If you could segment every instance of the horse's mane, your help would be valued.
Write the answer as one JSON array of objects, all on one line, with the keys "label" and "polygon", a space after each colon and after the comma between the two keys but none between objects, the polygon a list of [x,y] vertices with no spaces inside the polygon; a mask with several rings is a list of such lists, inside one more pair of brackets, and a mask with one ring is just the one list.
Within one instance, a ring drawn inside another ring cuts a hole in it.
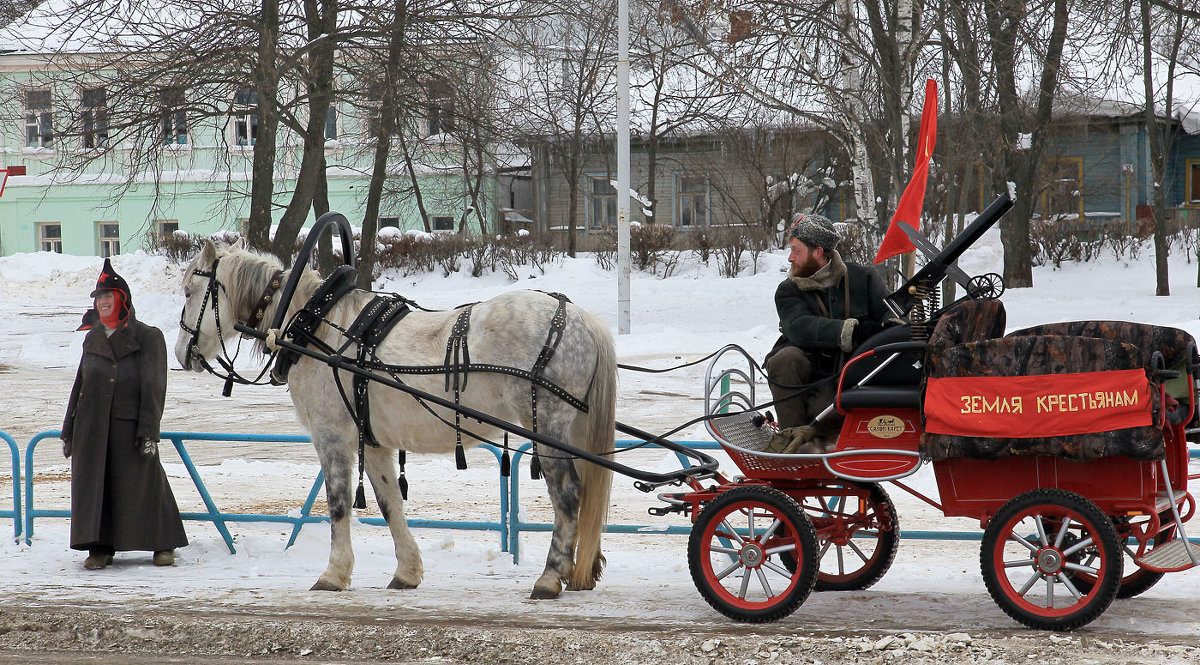
[{"label": "horse's mane", "polygon": [[219,252],[217,257],[229,266],[232,271],[230,276],[224,283],[229,300],[233,303],[238,321],[246,321],[252,314],[275,271],[283,269],[282,262],[274,255],[249,249],[230,247]]}]

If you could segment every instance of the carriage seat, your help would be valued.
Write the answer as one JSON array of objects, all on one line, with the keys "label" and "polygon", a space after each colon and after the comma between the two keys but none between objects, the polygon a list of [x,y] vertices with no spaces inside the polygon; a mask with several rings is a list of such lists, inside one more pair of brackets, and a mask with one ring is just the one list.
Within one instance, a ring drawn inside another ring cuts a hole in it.
[{"label": "carriage seat", "polygon": [[[1012,332],[1008,336],[1033,335],[1055,335],[1077,337],[1090,337],[1123,341],[1136,346],[1142,353],[1141,365],[1153,376],[1155,370],[1166,370],[1169,374],[1162,379],[1164,390],[1178,403],[1166,416],[1174,424],[1186,423],[1196,412],[1195,380],[1200,374],[1200,357],[1195,339],[1187,332],[1178,328],[1123,321],[1072,321],[1038,325]],[[1170,377],[1171,372],[1178,376]]]},{"label": "carriage seat", "polygon": [[[1086,373],[1153,369],[1154,356],[1175,358],[1180,354],[1161,347],[1174,346],[1178,340],[1171,329],[1154,330],[1154,326],[1121,322],[1074,322],[1065,324],[1050,324],[1020,330],[1003,337],[957,344],[935,351],[932,338],[928,370],[929,381],[942,378],[977,378],[982,385],[993,377],[1042,377],[1049,384],[1068,380],[1069,375]],[[990,459],[1014,455],[1046,455],[1081,461],[1087,461],[1115,455],[1122,455],[1139,460],[1160,460],[1165,450],[1157,399],[1150,397],[1148,424],[1065,433],[1012,435],[930,432],[928,426],[922,437],[921,450],[934,461],[951,457],[970,457]],[[945,414],[950,405],[930,401],[934,396],[931,388],[925,404],[927,420],[935,410]],[[1148,381],[1146,372],[1139,381]]]},{"label": "carriage seat", "polygon": [[[1000,300],[965,300],[951,306],[940,317],[927,343],[913,341],[911,325],[889,327],[867,341],[854,352],[855,356],[874,349],[875,354],[848,364],[843,371],[838,402],[839,409],[844,412],[854,409],[886,409],[897,408],[918,410],[922,409],[925,354],[966,341],[983,340],[1003,335],[1006,315]],[[898,356],[882,371],[861,386],[856,385],[873,370],[893,355]]]}]

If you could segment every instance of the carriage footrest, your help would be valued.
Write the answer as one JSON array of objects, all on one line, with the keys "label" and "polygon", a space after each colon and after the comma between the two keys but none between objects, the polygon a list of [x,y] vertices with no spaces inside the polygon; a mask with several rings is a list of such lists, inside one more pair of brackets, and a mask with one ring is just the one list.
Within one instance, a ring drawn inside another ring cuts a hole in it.
[{"label": "carriage footrest", "polygon": [[[1190,569],[1195,565],[1188,554],[1188,543],[1180,538],[1156,547],[1144,556],[1136,561],[1140,566],[1162,572],[1172,572]],[[1189,545],[1194,553],[1200,559],[1200,545],[1194,544]]]},{"label": "carriage footrest", "polygon": [[756,424],[755,419],[759,414],[750,412],[744,412],[725,416],[714,417],[708,423],[709,431],[718,440],[746,450],[760,452],[766,449],[767,445],[777,430],[773,423],[760,422]]},{"label": "carriage footrest", "polygon": [[[1155,509],[1157,513],[1162,513],[1170,510],[1171,502],[1167,493],[1164,491],[1158,493],[1155,498]],[[1173,493],[1177,501],[1183,501],[1186,497],[1186,492],[1179,489],[1173,489]]]}]

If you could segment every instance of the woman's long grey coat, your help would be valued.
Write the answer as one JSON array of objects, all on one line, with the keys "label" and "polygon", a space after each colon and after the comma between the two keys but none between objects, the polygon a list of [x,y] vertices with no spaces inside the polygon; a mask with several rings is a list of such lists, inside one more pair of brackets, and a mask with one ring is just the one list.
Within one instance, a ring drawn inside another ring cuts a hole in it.
[{"label": "woman's long grey coat", "polygon": [[72,455],[71,548],[82,550],[108,546],[117,551],[162,551],[188,545],[180,514],[158,456],[143,457],[138,445],[140,439],[158,440],[165,399],[167,374],[165,341],[160,329],[138,322],[131,311],[125,326],[106,336],[105,326],[98,324],[89,330],[83,342],[83,352],[62,429],[62,440],[69,442]]}]

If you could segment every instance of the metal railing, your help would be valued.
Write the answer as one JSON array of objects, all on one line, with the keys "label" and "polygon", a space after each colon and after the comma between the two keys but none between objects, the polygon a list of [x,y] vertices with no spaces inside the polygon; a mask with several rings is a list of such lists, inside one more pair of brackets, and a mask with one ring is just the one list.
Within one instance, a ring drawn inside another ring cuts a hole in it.
[{"label": "metal railing", "polygon": [[[205,507],[205,512],[182,512],[183,519],[211,522],[220,534],[230,553],[236,553],[234,538],[228,528],[228,523],[283,523],[292,525],[292,532],[285,547],[291,547],[305,524],[330,521],[327,516],[310,514],[324,483],[324,475],[319,472],[299,510],[283,514],[224,513],[212,497],[184,442],[190,441],[283,443],[309,443],[310,437],[302,435],[224,434],[188,432],[162,432],[161,440],[170,440],[184,465]],[[502,551],[511,553],[514,563],[519,563],[521,532],[550,532],[554,526],[550,523],[522,521],[520,499],[521,463],[531,452],[532,444],[524,443],[512,454],[511,474],[506,478],[498,474],[498,518],[494,521],[407,519],[409,527],[493,531],[499,534]],[[33,454],[38,442],[48,438],[58,439],[59,430],[48,430],[35,435],[25,449],[25,464],[22,468],[17,443],[6,433],[0,430],[0,437],[8,443],[12,460],[13,510],[0,511],[0,517],[14,520],[14,538],[32,542],[35,520],[39,517],[70,517],[70,510],[37,508],[35,503]],[[685,535],[690,532],[690,525],[608,524],[607,533],[623,533]],[[928,540],[980,540],[981,531],[906,530],[901,532],[901,538]],[[684,441],[679,443],[696,450],[720,450],[720,445],[714,441]],[[618,450],[655,445],[633,440],[617,440],[614,445]],[[359,522],[376,526],[386,526],[386,521],[378,517],[362,517]],[[481,444],[500,461],[503,450],[490,444]],[[1200,458],[1200,449],[1191,449],[1188,454],[1194,459]],[[686,458],[677,453],[682,468],[689,464]],[[20,490],[22,477],[25,484],[24,498]]]},{"label": "metal railing", "polygon": [[11,456],[12,500],[13,506],[12,510],[0,510],[0,518],[12,518],[14,525],[14,540],[19,540],[22,533],[22,506],[20,489],[21,469],[19,451],[16,441],[7,433],[0,430],[0,436],[8,445]]},{"label": "metal railing", "polygon": [[[205,507],[205,512],[181,512],[182,519],[211,522],[220,534],[231,554],[236,552],[233,536],[228,529],[228,523],[248,522],[292,524],[293,529],[286,547],[293,545],[304,524],[330,521],[327,516],[311,514],[312,508],[324,483],[323,473],[317,474],[305,500],[296,514],[224,513],[211,495],[184,442],[189,441],[281,443],[309,443],[310,437],[302,435],[225,434],[188,432],[161,432],[160,441],[171,441],[187,471]],[[35,475],[33,457],[37,444],[47,438],[57,439],[61,433],[58,429],[38,433],[27,445],[25,453],[25,489],[24,536],[26,543],[31,543],[34,532],[35,519],[39,517],[70,517],[71,510],[36,508],[34,492]],[[497,521],[469,521],[414,519],[407,520],[410,527],[496,531],[499,535],[502,547],[507,543],[509,504],[507,484],[502,477],[498,484],[499,504]],[[14,512],[16,538],[20,538],[20,509],[19,474],[14,471],[14,500],[18,508]],[[357,521],[378,526],[387,526],[383,518],[365,517]],[[479,447],[487,449],[499,459],[503,451],[488,443]],[[13,442],[14,461],[18,460]]]}]

